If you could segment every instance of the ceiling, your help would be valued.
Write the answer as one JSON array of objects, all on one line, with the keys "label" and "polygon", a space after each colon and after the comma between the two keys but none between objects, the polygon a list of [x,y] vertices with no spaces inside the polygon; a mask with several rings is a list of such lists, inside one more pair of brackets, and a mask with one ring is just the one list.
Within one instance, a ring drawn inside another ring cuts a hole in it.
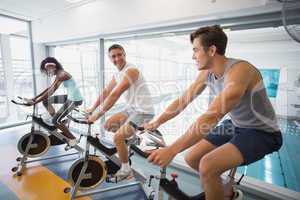
[{"label": "ceiling", "polygon": [[[162,5],[169,5],[169,0],[126,0],[35,0],[0,0],[0,17],[2,14],[32,21],[36,41],[43,42],[56,41],[93,35],[104,32],[117,32],[120,30],[134,30],[143,27],[170,24],[174,24],[188,22],[195,20],[204,20],[203,16],[206,16],[203,12],[207,11],[207,16],[212,17],[211,13],[218,13],[217,15],[213,14],[213,19],[221,18],[227,16],[228,12],[225,10],[232,9],[232,6],[224,7],[226,1],[222,0],[218,1],[206,0],[199,7],[192,6],[197,5],[199,0],[193,0],[191,4],[185,8],[190,12],[179,14],[176,6],[168,9],[158,9],[156,2],[162,2]],[[269,12],[277,9],[278,5],[273,3],[278,0],[243,0],[244,4],[237,4],[235,10],[228,14],[233,16],[244,15],[263,12]],[[12,33],[16,34],[27,31],[27,26],[24,28],[18,24],[14,23],[14,26],[8,27],[7,20],[0,19],[0,27],[6,27],[6,31],[0,29],[0,33],[8,34]],[[133,14],[126,12],[135,8],[139,8],[139,12],[132,12]],[[125,16],[127,20],[123,20],[119,27],[120,17]],[[56,32],[51,31],[53,26],[58,27]],[[183,0],[173,1],[181,4]],[[134,5],[126,6],[129,1]],[[110,19],[110,23],[106,23],[106,19]],[[120,15],[115,15],[112,9]],[[148,5],[149,9],[146,9],[144,5]],[[136,14],[140,14],[138,18],[136,18]],[[69,1],[75,1],[74,3]]]},{"label": "ceiling", "polygon": [[30,20],[34,20],[48,16],[64,10],[79,6],[94,1],[98,1],[96,0],[73,0],[74,4],[66,0],[22,0],[27,2],[25,3],[20,3],[20,0],[0,0],[0,13],[2,13],[6,15],[17,17],[23,19]]},{"label": "ceiling", "polygon": [[[86,4],[97,1],[105,1],[103,0],[0,0],[0,13],[11,16],[17,17],[23,19],[30,20],[34,20],[42,18],[53,15],[59,12]],[[215,0],[205,0],[206,4],[209,5],[216,2]],[[260,0],[266,2],[277,2],[277,0]],[[259,0],[256,2],[260,2]],[[118,0],[123,1],[125,0]]]}]

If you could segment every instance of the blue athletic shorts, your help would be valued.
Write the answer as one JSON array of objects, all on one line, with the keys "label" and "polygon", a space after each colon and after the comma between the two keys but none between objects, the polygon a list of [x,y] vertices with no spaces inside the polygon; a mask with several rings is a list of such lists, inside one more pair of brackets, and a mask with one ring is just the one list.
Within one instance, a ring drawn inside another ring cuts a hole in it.
[{"label": "blue athletic shorts", "polygon": [[266,132],[262,130],[247,128],[242,128],[236,127],[232,124],[231,120],[223,120],[222,124],[213,129],[205,138],[209,142],[217,147],[229,142],[237,147],[237,148],[241,153],[244,159],[244,163],[241,165],[247,165],[252,163],[261,159],[266,155],[279,150],[282,145],[282,136],[280,131],[274,132]]}]

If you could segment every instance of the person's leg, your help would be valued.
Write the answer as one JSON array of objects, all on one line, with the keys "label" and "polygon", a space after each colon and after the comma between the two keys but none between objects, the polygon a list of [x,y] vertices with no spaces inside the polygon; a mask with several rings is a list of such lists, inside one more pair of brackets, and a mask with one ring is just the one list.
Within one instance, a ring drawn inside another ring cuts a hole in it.
[{"label": "person's leg", "polygon": [[[134,135],[136,131],[129,123],[125,123],[125,124],[121,126],[115,134],[114,137],[114,141],[120,161],[121,161],[121,169],[117,172],[116,177],[120,178],[118,179],[123,179],[129,177],[131,174],[131,168],[129,164],[128,151],[128,149],[126,143],[126,139],[129,138]],[[129,122],[130,121],[134,123],[138,126],[140,126],[149,121],[153,118],[153,114],[137,114],[135,113],[130,116],[129,117],[127,121]]]},{"label": "person's leg", "polygon": [[202,157],[209,152],[215,149],[216,147],[216,146],[212,144],[208,141],[204,139],[202,140],[193,146],[185,156],[185,160],[188,165],[195,170],[198,171],[199,168],[199,164]]},{"label": "person's leg", "polygon": [[122,164],[124,163],[128,163],[129,162],[128,157],[128,151],[126,143],[126,139],[129,138],[134,135],[135,131],[135,130],[132,126],[127,123],[123,125],[122,125],[115,134],[114,137],[114,142],[118,152],[119,158]]},{"label": "person's leg", "polygon": [[[128,117],[127,113],[125,112],[120,112],[113,115],[107,120],[106,121],[103,127],[103,128],[107,131],[115,133],[126,121]],[[89,143],[100,150],[101,150],[101,145],[102,147],[100,140],[102,138],[94,137],[88,137],[88,139]]]},{"label": "person's leg", "polygon": [[76,139],[76,138],[62,122],[62,119],[70,113],[76,107],[76,103],[71,101],[67,100],[63,106],[57,111],[53,117],[53,119],[52,121],[55,126],[62,131],[62,134],[69,139],[73,140]]},{"label": "person's leg", "polygon": [[131,168],[129,162],[128,153],[128,149],[125,140],[135,134],[135,130],[132,126],[127,123],[123,125],[122,125],[115,134],[114,137],[114,141],[121,164],[121,168],[120,169],[114,176],[115,181],[119,181],[130,178],[133,176]]},{"label": "person's leg", "polygon": [[44,106],[48,112],[52,117],[55,115],[55,110],[52,104],[62,104],[66,102],[67,100],[67,95],[55,95],[53,96],[52,96],[42,102]]},{"label": "person's leg", "polygon": [[[230,141],[233,137],[234,130],[234,126],[230,120],[224,120],[220,125],[216,127],[203,139],[193,146],[190,151],[186,154],[185,159],[185,160],[189,166],[197,171],[199,170],[199,165],[205,155],[218,147],[223,145]],[[229,188],[231,193],[232,192],[232,188]]]},{"label": "person's leg", "polygon": [[128,118],[128,115],[126,113],[120,112],[118,113],[117,113],[113,115],[108,119],[106,121],[104,125],[104,129],[111,132],[115,132],[125,123]]},{"label": "person's leg", "polygon": [[227,143],[206,154],[201,160],[199,166],[199,171],[203,187],[205,194],[207,200],[220,200],[225,198],[224,193],[224,188],[221,177],[222,173],[228,170],[236,167],[242,164],[244,160],[242,153],[238,150],[236,146],[230,143]]},{"label": "person's leg", "polygon": [[224,120],[221,124],[213,129],[207,136],[192,147],[186,155],[185,158],[186,163],[192,168],[198,171],[201,158],[207,153],[220,146],[228,142],[232,139],[234,130],[234,126],[230,120]]}]

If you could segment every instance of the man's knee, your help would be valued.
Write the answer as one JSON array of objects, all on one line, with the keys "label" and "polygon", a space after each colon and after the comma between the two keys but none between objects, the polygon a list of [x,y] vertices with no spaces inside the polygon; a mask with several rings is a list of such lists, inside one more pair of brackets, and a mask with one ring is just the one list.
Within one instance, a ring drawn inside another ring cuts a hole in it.
[{"label": "man's knee", "polygon": [[107,120],[104,125],[104,128],[106,131],[115,132],[120,128],[120,123],[115,122],[113,121]]},{"label": "man's knee", "polygon": [[124,136],[122,133],[118,133],[114,134],[114,143],[117,144],[124,142],[126,138]]},{"label": "man's knee", "polygon": [[103,126],[106,131],[110,131],[110,129],[111,127],[109,122],[107,120],[104,124],[104,126]]},{"label": "man's knee", "polygon": [[186,154],[184,158],[186,163],[192,168],[196,170],[197,170],[197,169],[199,165],[199,163],[201,159],[201,157],[195,157],[193,154],[189,153],[187,154]]},{"label": "man's knee", "polygon": [[209,150],[205,150],[203,147],[203,151],[199,151],[197,147],[197,149],[193,148],[195,149],[192,149],[186,154],[184,158],[186,163],[191,167],[198,171],[199,164],[201,159],[208,153],[209,153]]},{"label": "man's knee", "polygon": [[131,137],[135,134],[135,132],[134,128],[127,124],[125,125],[124,125],[118,129],[118,130],[114,135],[114,141],[115,143],[119,143],[122,142],[122,143],[127,139]]},{"label": "man's knee", "polygon": [[216,164],[213,158],[210,155],[206,155],[202,157],[199,164],[199,171],[201,178],[203,182],[209,181],[212,178],[214,178],[221,175],[221,174],[218,169],[217,170]]},{"label": "man's knee", "polygon": [[187,164],[191,167],[193,168],[195,163],[195,158],[189,153],[185,155],[184,159]]}]

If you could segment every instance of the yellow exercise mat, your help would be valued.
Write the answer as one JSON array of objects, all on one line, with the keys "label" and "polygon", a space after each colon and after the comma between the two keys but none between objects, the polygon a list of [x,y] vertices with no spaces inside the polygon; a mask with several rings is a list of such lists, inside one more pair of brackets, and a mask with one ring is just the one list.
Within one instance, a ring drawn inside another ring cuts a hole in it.
[{"label": "yellow exercise mat", "polygon": [[[64,191],[65,188],[70,186],[68,183],[45,167],[41,166],[37,166],[35,167],[31,167],[23,171],[23,175],[19,177],[12,174],[14,173],[9,173],[9,175],[5,175],[0,177],[2,182],[9,187],[10,190],[14,192],[16,196],[20,199],[33,200],[64,200],[70,200],[70,194],[65,194]],[[87,197],[77,198],[80,200],[89,200],[92,198]]]},{"label": "yellow exercise mat", "polygon": [[[0,147],[1,152],[0,169],[0,179],[1,183],[5,184],[11,191],[13,191],[18,198],[24,200],[66,200],[70,199],[70,195],[63,192],[65,187],[70,187],[70,185],[64,180],[55,174],[47,168],[43,166],[28,167],[23,173],[24,174],[20,177],[15,176],[13,172],[11,172],[11,168],[17,165],[15,159],[18,155],[16,148],[11,145],[8,145],[4,147]],[[77,198],[83,200],[90,200],[91,198],[87,197]]]},{"label": "yellow exercise mat", "polygon": [[[58,176],[46,167],[42,166],[29,167],[24,171],[22,176],[20,177],[15,176],[13,172],[10,171],[12,167],[16,166],[17,162],[15,160],[17,156],[20,156],[17,151],[15,144],[8,143],[0,146],[1,155],[0,164],[0,179],[1,183],[7,186],[9,190],[13,192],[19,199],[24,200],[70,200],[70,194],[65,194],[63,189],[70,186],[65,180]],[[77,198],[83,200],[90,200],[91,198],[87,197]]]}]

